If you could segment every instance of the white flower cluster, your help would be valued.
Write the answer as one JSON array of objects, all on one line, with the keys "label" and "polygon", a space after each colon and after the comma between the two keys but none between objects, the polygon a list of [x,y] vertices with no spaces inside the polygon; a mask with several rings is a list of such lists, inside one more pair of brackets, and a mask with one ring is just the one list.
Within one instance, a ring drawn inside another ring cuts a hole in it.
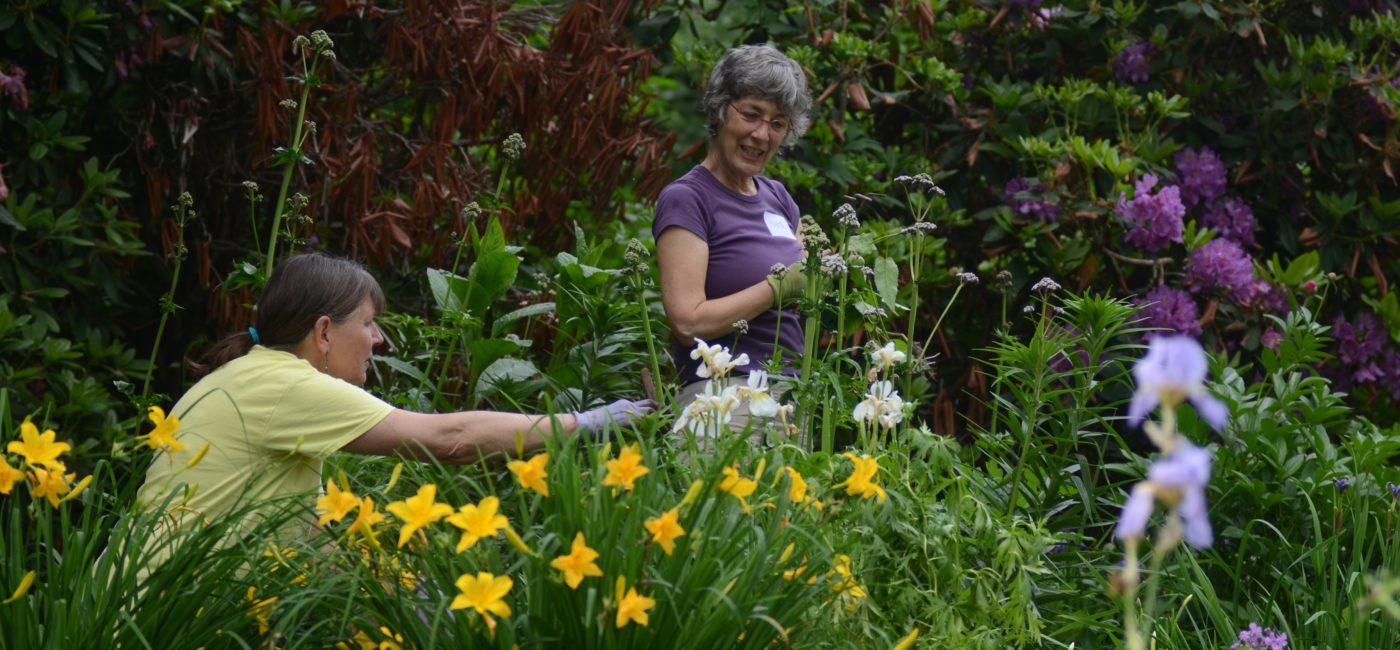
[{"label": "white flower cluster", "polygon": [[749,372],[745,386],[724,386],[722,381],[734,368],[750,363],[747,353],[733,359],[730,350],[722,345],[709,345],[698,337],[690,358],[704,360],[697,370],[697,376],[708,379],[703,390],[683,412],[675,425],[675,431],[705,432],[714,434],[732,421],[733,413],[747,398],[751,417],[779,418],[786,426],[795,411],[793,405],[779,405],[770,393],[768,373],[762,369]]},{"label": "white flower cluster", "polygon": [[892,430],[901,422],[904,416],[904,402],[889,380],[882,380],[871,383],[864,400],[857,404],[852,414],[853,419],[862,424],[867,425],[879,424],[883,429]]}]

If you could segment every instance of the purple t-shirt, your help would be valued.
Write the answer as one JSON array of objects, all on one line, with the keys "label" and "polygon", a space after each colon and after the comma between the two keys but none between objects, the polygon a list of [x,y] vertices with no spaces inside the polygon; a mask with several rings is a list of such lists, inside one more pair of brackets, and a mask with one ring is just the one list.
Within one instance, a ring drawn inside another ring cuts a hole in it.
[{"label": "purple t-shirt", "polygon": [[[802,258],[802,250],[796,238],[799,220],[798,207],[781,183],[761,176],[753,178],[758,191],[755,196],[745,196],[724,185],[705,167],[698,165],[663,189],[658,198],[652,232],[657,240],[667,228],[678,227],[693,233],[709,244],[705,286],[706,299],[722,298],[762,282],[776,263],[791,265]],[[747,374],[750,369],[760,369],[773,354],[775,337],[789,368],[803,346],[799,314],[791,307],[782,312],[779,333],[779,310],[770,308],[748,322],[748,333],[735,340],[732,335],[708,343],[729,346],[734,357],[747,353],[751,364],[735,368],[735,374]],[[700,380],[695,373],[702,361],[689,358],[695,342],[679,342],[672,338],[672,351],[681,385]]]}]

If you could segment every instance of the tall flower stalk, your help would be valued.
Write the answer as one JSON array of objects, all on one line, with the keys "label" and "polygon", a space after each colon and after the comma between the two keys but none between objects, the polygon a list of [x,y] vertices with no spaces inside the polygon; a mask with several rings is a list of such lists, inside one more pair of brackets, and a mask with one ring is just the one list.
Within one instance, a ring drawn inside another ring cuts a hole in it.
[{"label": "tall flower stalk", "polygon": [[655,398],[659,409],[665,409],[669,400],[668,382],[662,382],[659,367],[659,359],[655,344],[650,317],[650,312],[646,299],[646,277],[650,269],[647,261],[650,252],[639,240],[631,238],[623,255],[629,271],[629,281],[637,295],[642,317],[644,336],[648,352],[649,366],[653,384],[656,388]]},{"label": "tall flower stalk", "polygon": [[297,165],[304,158],[303,147],[308,136],[314,132],[314,126],[305,121],[306,108],[311,89],[320,84],[315,72],[322,58],[334,60],[333,41],[323,30],[315,30],[310,37],[298,36],[293,43],[301,52],[303,76],[300,100],[296,102],[284,101],[282,105],[297,110],[289,149],[279,152],[278,161],[284,169],[277,199],[270,233],[264,270],[264,278],[270,278],[273,271],[282,218],[285,210],[292,175]]},{"label": "tall flower stalk", "polygon": [[173,250],[169,256],[173,264],[170,287],[160,300],[161,317],[159,321],[141,390],[139,408],[144,408],[149,405],[143,403],[149,394],[149,388],[165,328],[170,317],[179,307],[173,300],[181,272],[183,261],[188,253],[184,240],[185,227],[197,214],[193,207],[193,200],[190,193],[182,192],[171,208],[175,215],[175,236]]},{"label": "tall flower stalk", "polygon": [[[1150,439],[1164,453],[1148,470],[1147,479],[1135,485],[1124,505],[1114,536],[1125,541],[1126,557],[1119,584],[1124,602],[1125,646],[1130,650],[1145,650],[1156,608],[1160,568],[1171,551],[1183,541],[1196,548],[1206,548],[1212,543],[1212,532],[1207,513],[1205,490],[1210,475],[1211,453],[1193,444],[1177,431],[1175,409],[1189,399],[1202,419],[1216,428],[1222,428],[1229,414],[1224,405],[1206,392],[1203,384],[1207,373],[1207,356],[1196,340],[1183,336],[1160,336],[1151,340],[1148,352],[1132,369],[1138,388],[1129,405],[1128,422],[1135,427],[1153,408],[1161,406],[1161,422],[1147,422],[1142,426]],[[1159,529],[1150,564],[1148,584],[1141,613],[1136,608],[1140,579],[1138,551],[1154,506],[1158,500],[1169,507],[1166,523]]]},{"label": "tall flower stalk", "polygon": [[[909,265],[911,277],[910,285],[913,289],[906,327],[906,340],[912,348],[915,340],[915,325],[918,315],[920,299],[918,283],[921,276],[925,236],[935,229],[936,225],[925,220],[935,203],[926,194],[945,195],[928,174],[921,173],[913,176],[902,175],[895,178],[895,182],[905,188],[906,207],[914,219],[914,223],[904,229],[902,233],[915,235],[910,244],[910,256]],[[904,376],[903,388],[906,394],[912,394],[914,374],[909,373]]]},{"label": "tall flower stalk", "polygon": [[[820,322],[822,273],[810,265],[819,261],[830,245],[829,238],[811,216],[805,215],[800,219],[799,233],[807,254],[808,265],[814,272],[805,273],[806,285],[801,308],[805,311],[803,356],[799,389],[805,398],[802,411],[803,444],[810,448],[815,441],[813,431],[816,401],[809,391],[815,389],[811,380],[818,351],[817,347]],[[821,450],[834,451],[834,441],[831,436],[824,433]]]}]

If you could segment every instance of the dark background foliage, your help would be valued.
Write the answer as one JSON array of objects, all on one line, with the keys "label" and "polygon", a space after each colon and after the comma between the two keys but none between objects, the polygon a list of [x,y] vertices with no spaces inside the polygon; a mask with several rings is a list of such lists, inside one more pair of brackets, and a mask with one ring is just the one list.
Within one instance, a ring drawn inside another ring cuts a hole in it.
[{"label": "dark background foliage", "polygon": [[[818,100],[813,129],[771,169],[819,220],[857,192],[862,219],[901,216],[894,176],[927,171],[949,192],[933,257],[922,281],[952,290],[954,269],[1013,274],[1010,293],[966,292],[938,335],[939,370],[922,395],[924,416],[944,433],[980,418],[989,378],[979,358],[998,324],[987,316],[1023,305],[1028,285],[1048,274],[1072,289],[1141,296],[1157,284],[1184,290],[1187,254],[1203,244],[1200,206],[1188,210],[1185,242],[1149,254],[1125,242],[1118,200],[1146,172],[1180,185],[1177,151],[1210,147],[1228,172],[1227,194],[1248,204],[1259,226],[1250,255],[1259,277],[1295,293],[1320,280],[1330,294],[1325,321],[1350,327],[1325,366],[1379,422],[1394,421],[1400,315],[1391,283],[1397,264],[1395,3],[1378,0],[1337,3],[1212,0],[1164,3],[910,1],[857,3],[673,2],[612,3],[14,2],[0,10],[4,49],[0,57],[0,146],[4,376],[21,413],[48,410],[70,429],[114,434],[133,416],[111,385],[143,374],[177,242],[170,205],[181,190],[193,194],[199,214],[185,235],[191,265],[174,293],[175,314],[157,359],[157,389],[177,395],[187,378],[178,363],[215,336],[244,324],[252,293],[239,270],[261,259],[243,181],[253,180],[270,196],[281,174],[274,164],[294,118],[278,103],[294,96],[299,67],[291,38],[323,28],[335,39],[337,56],[306,109],[318,128],[292,186],[311,198],[300,239],[371,263],[407,312],[426,310],[420,270],[447,265],[464,224],[459,209],[476,199],[504,222],[510,240],[550,250],[572,243],[575,221],[591,228],[646,213],[645,200],[704,154],[703,123],[697,108],[704,75],[724,48],[744,42],[773,42],[805,66]],[[1202,336],[1216,350],[1252,357],[1271,324],[1258,304],[1200,292],[1191,294]],[[514,131],[528,144],[519,171],[495,193],[498,142]],[[949,292],[923,299],[921,320],[932,324]],[[1308,251],[1319,259],[1286,278],[1280,271]]]}]

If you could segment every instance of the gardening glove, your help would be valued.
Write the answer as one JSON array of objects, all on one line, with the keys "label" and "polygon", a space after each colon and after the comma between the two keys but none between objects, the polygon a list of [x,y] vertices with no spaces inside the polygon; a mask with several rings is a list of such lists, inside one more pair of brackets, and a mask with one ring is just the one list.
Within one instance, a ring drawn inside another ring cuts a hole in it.
[{"label": "gardening glove", "polygon": [[774,291],[774,305],[780,305],[803,293],[806,286],[806,277],[804,271],[804,262],[800,260],[786,268],[782,275],[771,274],[766,277],[767,282]]},{"label": "gardening glove", "polygon": [[582,433],[593,435],[600,433],[609,423],[617,427],[625,427],[630,426],[637,420],[655,410],[655,402],[649,399],[635,401],[624,399],[620,399],[604,406],[581,412],[573,412],[577,429]]}]

